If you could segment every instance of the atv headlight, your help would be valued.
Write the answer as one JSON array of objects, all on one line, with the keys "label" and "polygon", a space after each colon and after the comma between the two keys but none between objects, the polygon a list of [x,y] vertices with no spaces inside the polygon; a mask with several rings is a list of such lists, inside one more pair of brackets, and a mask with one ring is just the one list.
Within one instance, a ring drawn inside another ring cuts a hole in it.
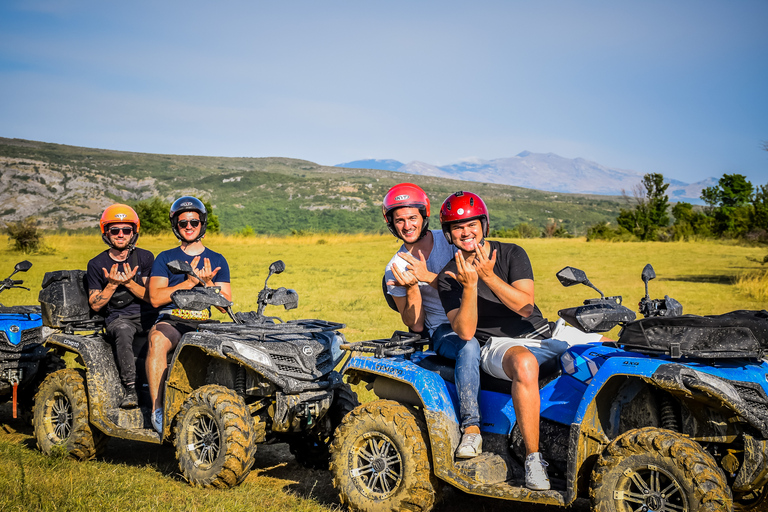
[{"label": "atv headlight", "polygon": [[241,343],[236,341],[232,341],[232,345],[239,354],[248,359],[265,366],[273,366],[271,359],[268,354],[261,350],[252,346]]},{"label": "atv headlight", "polygon": [[343,351],[340,347],[341,344],[346,343],[346,341],[343,335],[339,333],[334,332],[333,337],[331,343],[331,353],[332,359],[334,363],[338,362],[343,355]]}]

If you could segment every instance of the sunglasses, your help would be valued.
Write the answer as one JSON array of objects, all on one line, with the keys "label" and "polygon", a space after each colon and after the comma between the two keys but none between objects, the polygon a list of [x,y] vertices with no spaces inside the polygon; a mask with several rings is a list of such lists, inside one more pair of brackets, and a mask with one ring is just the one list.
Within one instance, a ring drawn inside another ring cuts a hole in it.
[{"label": "sunglasses", "polygon": [[112,236],[116,236],[122,233],[125,235],[130,235],[134,232],[132,227],[112,227],[108,230]]},{"label": "sunglasses", "polygon": [[194,220],[179,220],[177,225],[183,229],[187,228],[188,223],[189,224],[194,228],[198,227],[200,224],[200,220],[196,219],[192,219]]}]

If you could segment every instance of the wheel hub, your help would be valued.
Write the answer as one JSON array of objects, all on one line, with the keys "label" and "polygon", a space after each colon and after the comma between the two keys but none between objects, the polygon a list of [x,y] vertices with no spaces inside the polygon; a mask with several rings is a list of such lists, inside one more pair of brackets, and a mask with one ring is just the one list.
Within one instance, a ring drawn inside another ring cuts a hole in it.
[{"label": "wheel hub", "polygon": [[387,468],[387,464],[385,460],[383,458],[377,457],[377,458],[373,460],[372,465],[374,472],[379,473],[384,472]]}]

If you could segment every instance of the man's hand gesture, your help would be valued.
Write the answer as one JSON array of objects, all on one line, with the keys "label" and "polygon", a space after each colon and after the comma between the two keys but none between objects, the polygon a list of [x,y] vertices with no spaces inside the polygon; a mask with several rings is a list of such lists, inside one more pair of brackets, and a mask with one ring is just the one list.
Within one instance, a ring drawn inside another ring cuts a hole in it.
[{"label": "man's hand gesture", "polygon": [[487,256],[482,246],[477,246],[475,252],[475,256],[473,261],[473,265],[480,279],[487,283],[491,279],[495,278],[495,275],[493,271],[496,261],[496,250],[493,251],[490,260]]},{"label": "man's hand gesture", "polygon": [[[197,265],[200,260],[200,256],[195,256],[192,261],[191,265],[195,272],[196,276],[204,282],[206,286],[214,286],[214,279],[220,268],[219,266],[213,269],[209,258],[204,258],[203,262],[204,264],[202,268],[198,270]],[[188,279],[196,283],[198,282],[189,276]]]},{"label": "man's hand gesture", "polygon": [[123,270],[122,272],[118,271],[118,264],[114,263],[108,273],[107,268],[103,268],[104,275],[107,279],[109,284],[116,286],[125,285],[131,281],[135,275],[138,269],[138,265],[132,268],[128,263],[124,263]]},{"label": "man's hand gesture", "polygon": [[446,271],[446,274],[456,280],[465,288],[476,288],[478,279],[478,273],[474,265],[471,264],[466,261],[461,251],[457,251],[455,258],[458,275],[450,271]]},{"label": "man's hand gesture", "polygon": [[419,280],[416,276],[414,272],[407,270],[400,270],[396,264],[392,264],[390,267],[395,278],[395,281],[388,281],[387,284],[405,287],[418,286]]}]

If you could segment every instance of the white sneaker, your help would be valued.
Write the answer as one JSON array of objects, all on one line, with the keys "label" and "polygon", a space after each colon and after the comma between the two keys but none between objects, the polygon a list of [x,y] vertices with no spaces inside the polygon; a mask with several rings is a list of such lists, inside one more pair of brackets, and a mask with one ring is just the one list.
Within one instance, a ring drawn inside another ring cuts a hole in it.
[{"label": "white sneaker", "polygon": [[151,415],[151,422],[153,427],[158,433],[162,435],[163,413],[162,409],[158,408],[153,411]]},{"label": "white sneaker", "polygon": [[548,464],[542,457],[539,451],[527,456],[525,463],[525,477],[526,487],[532,490],[550,490],[550,485],[546,468]]},{"label": "white sneaker", "polygon": [[481,434],[464,433],[462,436],[460,444],[456,451],[456,457],[463,459],[472,458],[482,453],[482,439]]}]

